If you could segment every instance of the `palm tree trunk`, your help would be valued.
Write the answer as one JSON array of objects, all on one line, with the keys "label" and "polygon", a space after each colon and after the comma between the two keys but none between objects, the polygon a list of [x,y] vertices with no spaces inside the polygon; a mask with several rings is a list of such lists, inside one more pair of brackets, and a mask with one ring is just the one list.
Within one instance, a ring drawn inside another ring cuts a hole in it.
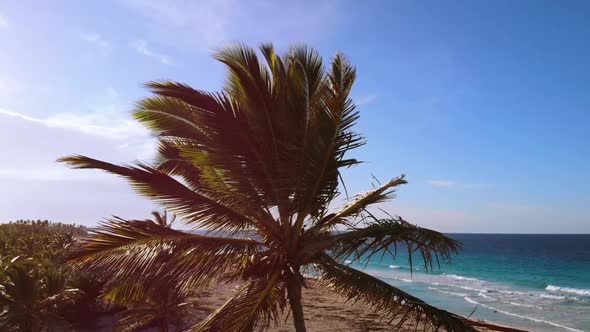
[{"label": "palm tree trunk", "polygon": [[293,316],[293,321],[296,332],[306,332],[303,309],[302,304],[302,286],[295,281],[288,281],[287,284],[288,296],[289,302]]}]

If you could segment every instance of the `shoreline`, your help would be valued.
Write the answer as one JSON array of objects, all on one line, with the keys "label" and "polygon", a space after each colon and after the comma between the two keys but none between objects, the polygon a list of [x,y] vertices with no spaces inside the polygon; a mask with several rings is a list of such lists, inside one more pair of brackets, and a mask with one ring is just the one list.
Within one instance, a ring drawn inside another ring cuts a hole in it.
[{"label": "shoreline", "polygon": [[[345,301],[343,297],[318,286],[315,280],[309,279],[310,288],[303,290],[303,307],[306,325],[309,331],[327,332],[332,331],[348,331],[352,332],[369,331],[391,331],[395,325],[395,321],[390,324],[362,302],[353,303]],[[198,299],[198,304],[193,313],[194,317],[190,323],[194,324],[203,319],[220,306],[233,294],[239,283],[230,283],[221,285],[201,293]],[[478,331],[487,332],[493,331],[514,332],[524,332],[528,331],[515,327],[497,324],[489,321],[473,321]],[[268,331],[279,332],[291,332],[295,331],[292,326],[291,317],[284,313],[276,326],[272,324]],[[407,320],[399,331],[414,331],[416,320]],[[423,329],[423,323],[419,323],[418,330]]]}]

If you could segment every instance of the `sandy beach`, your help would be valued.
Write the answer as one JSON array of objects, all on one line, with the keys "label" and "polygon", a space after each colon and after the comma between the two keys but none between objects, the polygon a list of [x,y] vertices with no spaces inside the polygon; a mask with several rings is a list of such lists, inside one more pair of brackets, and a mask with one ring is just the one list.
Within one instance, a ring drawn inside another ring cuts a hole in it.
[{"label": "sandy beach", "polygon": [[[366,305],[361,302],[356,303],[346,302],[344,298],[326,289],[320,287],[311,279],[309,288],[303,290],[304,310],[307,329],[314,332],[343,331],[357,332],[366,331],[391,331],[395,329],[395,323],[391,324],[387,321],[383,320]],[[199,300],[199,309],[195,311],[193,322],[203,319],[227,300],[239,286],[239,284],[226,284],[202,293]],[[285,316],[277,326],[272,326],[268,331],[279,332],[290,332],[294,331],[290,317]],[[404,324],[402,331],[416,331],[415,322],[410,320]],[[482,327],[477,331],[522,331],[503,326],[493,330]],[[419,325],[418,332],[423,328]]]}]

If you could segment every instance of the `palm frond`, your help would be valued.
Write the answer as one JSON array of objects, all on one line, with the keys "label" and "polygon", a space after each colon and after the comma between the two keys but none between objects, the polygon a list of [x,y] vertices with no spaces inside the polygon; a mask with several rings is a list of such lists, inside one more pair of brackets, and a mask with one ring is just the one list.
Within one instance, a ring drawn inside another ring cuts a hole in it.
[{"label": "palm frond", "polygon": [[119,331],[133,331],[145,326],[157,323],[161,325],[167,325],[170,323],[179,323],[184,315],[184,307],[191,302],[186,301],[187,297],[196,293],[194,289],[179,288],[175,281],[170,279],[155,276],[145,281],[127,280],[121,282],[117,282],[105,293],[103,298],[110,303],[115,303],[126,307],[128,309],[124,313],[125,317],[119,320],[115,326],[115,330]]},{"label": "palm frond", "polygon": [[270,217],[264,213],[264,206],[277,204],[277,177],[273,170],[279,169],[266,148],[270,142],[263,139],[255,130],[256,123],[248,118],[247,107],[238,105],[236,101],[225,93],[214,94],[196,90],[178,82],[164,81],[148,83],[148,87],[159,96],[146,99],[140,102],[134,116],[160,137],[160,163],[172,162],[176,172],[193,187],[221,200],[238,204],[241,208],[250,210],[251,215]]},{"label": "palm frond", "polygon": [[275,100],[273,93],[271,77],[267,67],[260,62],[254,49],[244,45],[223,47],[214,54],[214,58],[226,65],[228,69],[223,91],[229,96],[235,104],[237,113],[246,121],[252,148],[264,174],[267,184],[265,191],[268,196],[282,209],[288,196],[287,188],[283,183],[285,169],[281,163],[281,154],[286,148],[281,129],[286,125],[280,121],[282,113],[279,108],[275,108]]},{"label": "palm frond", "polygon": [[156,275],[160,278],[166,278],[187,288],[193,288],[199,285],[206,285],[216,278],[220,277],[230,270],[240,269],[243,263],[242,257],[247,257],[261,250],[261,244],[252,239],[211,237],[187,233],[161,226],[150,222],[115,219],[103,224],[88,238],[81,241],[80,248],[69,260],[91,270],[106,272],[115,280],[148,280]]},{"label": "palm frond", "polygon": [[393,179],[375,189],[365,193],[356,195],[348,204],[336,213],[328,215],[310,229],[310,233],[323,230],[329,230],[337,224],[341,224],[346,222],[348,218],[354,217],[361,213],[370,205],[386,201],[387,200],[393,198],[394,189],[393,188],[407,183],[402,174],[401,176]]},{"label": "palm frond", "polygon": [[[159,159],[161,163],[169,159],[182,160],[194,165],[198,165],[198,172],[195,180],[200,180],[197,187],[212,192],[225,177],[234,181],[244,180],[246,173],[237,156],[248,155],[247,144],[248,140],[239,134],[245,129],[243,124],[234,116],[233,111],[224,109],[224,105],[213,96],[207,95],[211,100],[207,102],[203,101],[203,92],[191,89],[175,82],[153,83],[152,86],[167,87],[164,91],[171,95],[182,95],[192,93],[196,98],[184,97],[190,101],[196,100],[204,105],[193,106],[179,98],[164,96],[159,96],[145,99],[139,102],[133,116],[155,133],[160,139]],[[211,177],[204,176],[207,169],[222,169],[222,174],[213,172],[215,176]],[[254,190],[252,183],[245,181],[239,189]],[[176,94],[171,93],[175,90],[181,90]],[[204,109],[200,107],[213,107]]]},{"label": "palm frond", "polygon": [[58,160],[80,169],[100,169],[127,178],[138,192],[160,202],[170,210],[184,217],[185,221],[201,227],[219,230],[240,231],[259,223],[263,224],[263,228],[277,226],[265,219],[260,219],[249,216],[242,210],[238,210],[212,198],[203,193],[190,189],[175,179],[146,164],[139,164],[135,166],[119,166],[80,155],[61,158]]},{"label": "palm frond", "polygon": [[[220,153],[219,148],[212,151],[202,151],[201,145],[191,141],[174,138],[159,139],[158,145],[159,155],[157,165],[157,170],[166,174],[180,177],[191,190],[201,192],[216,201],[223,202],[225,205],[246,211],[247,215],[263,220],[272,228],[275,221],[272,216],[266,209],[267,204],[262,198],[256,185],[250,180],[253,175],[248,173],[244,168],[238,157],[233,163],[217,161],[215,155]],[[227,152],[232,155],[236,152]]]},{"label": "palm frond", "polygon": [[411,224],[399,217],[386,219],[375,219],[365,227],[337,234],[325,234],[309,241],[308,245],[303,250],[308,256],[323,250],[331,250],[333,256],[337,259],[345,259],[356,260],[363,259],[368,261],[374,255],[378,253],[384,254],[389,253],[395,259],[398,248],[404,246],[408,253],[411,266],[413,264],[412,255],[417,252],[422,256],[425,269],[432,269],[434,263],[440,264],[440,260],[448,262],[461,248],[461,243],[439,232]]},{"label": "palm frond", "polygon": [[324,261],[318,264],[320,275],[319,282],[342,295],[349,301],[362,301],[372,306],[372,308],[381,313],[399,328],[410,319],[414,320],[411,325],[418,328],[420,321],[424,322],[424,331],[438,331],[442,328],[446,331],[452,332],[475,331],[464,318],[441,309],[436,308],[417,298],[377,278],[347,266],[339,264],[328,257],[324,256]]},{"label": "palm frond", "polygon": [[102,297],[106,302],[127,305],[143,301],[147,299],[150,288],[149,281],[138,282],[137,280],[124,280],[122,281],[117,281],[112,283],[113,285],[107,288],[103,293]]},{"label": "palm frond", "polygon": [[136,331],[153,323],[158,318],[152,310],[135,310],[124,317],[118,320],[114,327],[114,332],[131,332]]},{"label": "palm frond", "polygon": [[302,68],[303,88],[300,99],[308,104],[299,106],[308,112],[302,135],[302,149],[301,168],[297,184],[297,189],[294,200],[300,214],[296,228],[300,230],[305,216],[310,215],[314,217],[323,215],[330,201],[338,194],[339,168],[353,165],[358,162],[354,159],[345,159],[345,153],[364,144],[364,139],[352,131],[353,126],[358,118],[358,113],[353,102],[348,96],[356,75],[356,70],[345,57],[339,54],[333,59],[330,70],[327,74],[323,75],[321,59],[317,53],[306,48],[302,47],[293,49],[293,60],[296,64],[295,69]]},{"label": "palm frond", "polygon": [[[284,62],[282,58],[276,54],[273,44],[263,44],[259,47],[261,52],[265,58],[267,64],[270,71],[272,82],[272,94],[275,98],[279,96],[284,96],[284,91],[286,90],[288,82],[286,78],[287,78],[287,69]],[[286,102],[286,100],[275,99],[275,101],[282,102]]]},{"label": "palm frond", "polygon": [[284,285],[281,281],[280,276],[280,271],[276,271],[269,279],[254,279],[250,281],[244,286],[229,300],[221,307],[213,313],[206,319],[193,327],[188,329],[186,332],[214,332],[218,331],[237,332],[242,332],[251,331],[255,328],[265,328],[269,326],[271,322],[276,321],[280,312],[284,309],[285,305],[284,292]]},{"label": "palm frond", "polygon": [[164,278],[160,273],[149,273],[149,277],[142,280],[132,279],[121,280],[112,282],[106,287],[106,291],[102,294],[105,301],[120,304],[126,306],[131,306],[151,301],[162,303],[178,304],[183,303],[187,297],[195,295],[201,289],[195,288],[179,287],[178,280],[171,278]]}]

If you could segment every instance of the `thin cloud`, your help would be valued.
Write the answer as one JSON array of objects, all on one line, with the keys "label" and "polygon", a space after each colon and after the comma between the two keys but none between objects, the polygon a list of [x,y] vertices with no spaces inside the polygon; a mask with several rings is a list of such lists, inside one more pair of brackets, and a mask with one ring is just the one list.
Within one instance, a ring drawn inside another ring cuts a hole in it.
[{"label": "thin cloud", "polygon": [[426,182],[432,186],[439,187],[452,187],[456,184],[454,181],[448,180],[430,180]]},{"label": "thin cloud", "polygon": [[103,50],[107,50],[111,48],[111,43],[107,40],[104,39],[100,34],[94,33],[82,33],[81,35],[80,33],[80,38],[90,44],[98,48]]},{"label": "thin cloud", "polygon": [[109,87],[108,90],[108,94],[111,99],[115,99],[119,98],[119,94],[117,90],[112,87]]},{"label": "thin cloud", "polygon": [[101,181],[110,180],[109,177],[102,173],[96,172],[74,172],[62,165],[54,165],[56,166],[27,168],[25,167],[0,167],[0,178],[16,181],[77,181],[81,180],[88,181]]},{"label": "thin cloud", "polygon": [[138,53],[145,56],[158,59],[160,63],[168,65],[169,63],[170,65],[170,57],[166,55],[159,53],[156,52],[149,48],[146,41],[142,40],[137,40],[131,43],[131,47]]},{"label": "thin cloud", "polygon": [[8,101],[17,100],[22,97],[23,91],[23,85],[20,81],[13,79],[9,77],[0,77],[0,99],[4,104]]},{"label": "thin cloud", "polygon": [[[314,10],[310,11],[304,4],[267,1],[209,0],[193,1],[171,0],[118,0],[120,4],[144,16],[154,23],[150,38],[158,38],[160,44],[172,44],[176,47],[196,48],[207,53],[221,44],[230,40],[239,40],[249,43],[253,43],[262,40],[272,40],[276,45],[286,46],[293,41],[304,40],[310,43],[315,43],[327,34],[331,33],[342,19],[343,15],[341,6],[331,0],[317,0],[314,4]],[[243,28],[248,25],[248,29]]]},{"label": "thin cloud", "polygon": [[[0,129],[10,137],[25,130],[36,135],[27,135],[5,147],[8,155],[13,155],[22,151],[35,151],[35,154],[26,154],[17,159],[8,160],[0,166],[0,181],[10,180],[12,184],[35,181],[45,181],[49,182],[66,181],[92,181],[104,179],[98,176],[100,172],[73,172],[65,166],[54,163],[56,158],[78,152],[89,152],[102,159],[116,161],[126,161],[133,159],[148,161],[153,160],[157,150],[155,141],[141,125],[129,119],[122,113],[103,107],[102,111],[98,110],[85,114],[63,113],[53,115],[46,117],[37,117],[5,109],[0,109]],[[39,137],[42,137],[43,149],[39,149]]]},{"label": "thin cloud", "polygon": [[5,29],[9,27],[9,24],[7,19],[1,13],[0,16],[0,29]]},{"label": "thin cloud", "polygon": [[31,122],[38,123],[50,128],[59,128],[66,129],[104,138],[123,140],[133,138],[148,136],[147,130],[138,123],[130,119],[126,119],[119,114],[111,111],[101,112],[99,111],[86,114],[66,113],[59,113],[43,118],[30,116],[25,114],[0,108],[0,115],[16,118]]},{"label": "thin cloud", "polygon": [[357,106],[364,105],[368,104],[376,100],[377,96],[376,94],[370,94],[359,97],[355,102]]}]

